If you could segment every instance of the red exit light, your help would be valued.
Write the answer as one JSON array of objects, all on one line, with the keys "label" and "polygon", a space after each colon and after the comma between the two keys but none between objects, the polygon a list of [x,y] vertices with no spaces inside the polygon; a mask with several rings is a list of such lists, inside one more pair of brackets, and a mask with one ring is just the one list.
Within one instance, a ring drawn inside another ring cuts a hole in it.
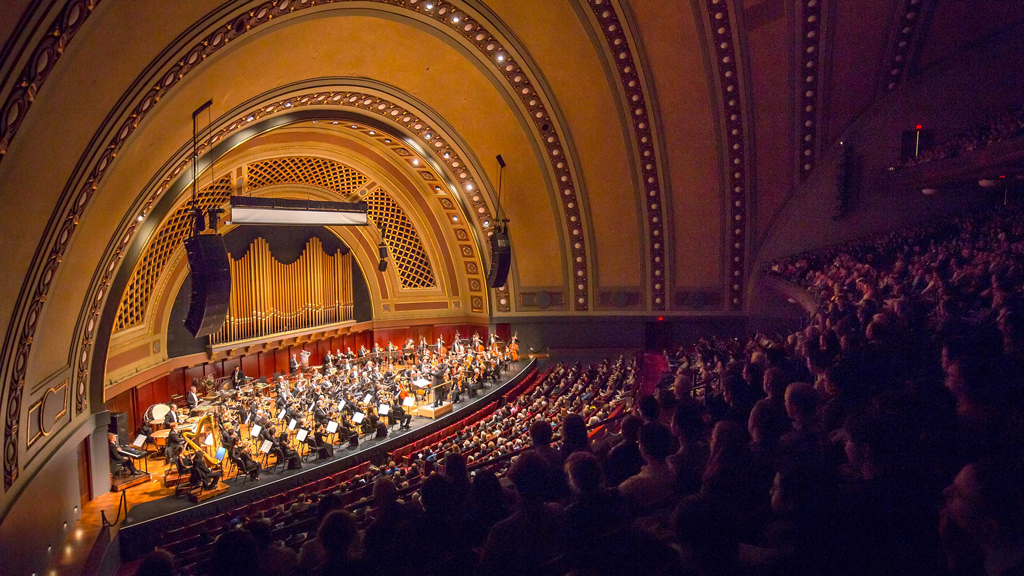
[{"label": "red exit light", "polygon": [[923,129],[922,128],[922,125],[918,124],[917,126],[916,124],[916,129],[919,130]]}]

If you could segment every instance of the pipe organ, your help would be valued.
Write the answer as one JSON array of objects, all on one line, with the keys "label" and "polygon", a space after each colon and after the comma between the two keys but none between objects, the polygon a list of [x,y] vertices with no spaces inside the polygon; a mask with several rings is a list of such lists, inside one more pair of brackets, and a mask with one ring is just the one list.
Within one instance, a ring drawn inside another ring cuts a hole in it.
[{"label": "pipe organ", "polygon": [[352,257],[350,252],[327,255],[319,238],[312,237],[306,244],[299,258],[291,264],[283,264],[274,258],[265,239],[256,237],[243,257],[230,260],[231,290],[228,316],[221,330],[209,336],[211,345],[263,337],[279,333],[328,325],[353,320]]}]

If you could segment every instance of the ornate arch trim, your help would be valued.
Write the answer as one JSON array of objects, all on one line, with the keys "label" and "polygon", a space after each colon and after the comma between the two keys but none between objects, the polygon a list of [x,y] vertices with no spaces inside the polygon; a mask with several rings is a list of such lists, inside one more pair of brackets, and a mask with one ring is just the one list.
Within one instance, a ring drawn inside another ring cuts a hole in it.
[{"label": "ornate arch trim", "polygon": [[[664,193],[663,184],[668,182],[663,173],[663,152],[660,143],[649,76],[644,72],[647,67],[638,38],[634,36],[623,5],[616,7],[614,0],[579,0],[594,16],[598,34],[602,40],[620,89],[621,106],[628,117],[630,141],[637,160],[638,177],[641,187],[640,200],[644,207],[645,218],[643,226],[647,234],[646,242],[648,255],[646,265],[649,275],[647,284],[651,309],[658,311],[665,311],[668,303],[667,290],[670,280],[666,263],[670,259],[669,248],[672,242],[666,238],[665,217],[670,213],[666,207],[668,195]],[[599,46],[599,53],[605,53]]]}]

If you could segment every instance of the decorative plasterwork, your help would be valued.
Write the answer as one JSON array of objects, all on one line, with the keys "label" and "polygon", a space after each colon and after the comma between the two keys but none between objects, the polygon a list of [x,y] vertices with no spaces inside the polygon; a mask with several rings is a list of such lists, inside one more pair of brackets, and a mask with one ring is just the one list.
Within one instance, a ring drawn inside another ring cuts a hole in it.
[{"label": "decorative plasterwork", "polygon": [[65,380],[56,386],[48,388],[39,399],[30,406],[28,412],[28,420],[29,432],[27,436],[27,447],[31,447],[39,438],[47,436],[52,433],[54,425],[67,414],[68,392],[69,381]]},{"label": "decorative plasterwork", "polygon": [[436,286],[434,274],[418,233],[406,213],[390,195],[379,186],[364,198],[368,205],[368,217],[378,229],[394,263],[403,288],[431,288]]},{"label": "decorative plasterwork", "polygon": [[726,229],[729,258],[728,277],[728,304],[731,310],[740,310],[743,306],[743,285],[746,244],[746,205],[749,165],[746,150],[746,122],[734,35],[731,24],[728,3],[724,0],[703,0],[709,19],[714,47],[713,54],[719,83],[727,153],[726,185],[729,189],[729,216]]},{"label": "decorative plasterwork", "polygon": [[331,191],[343,197],[348,197],[359,191],[368,181],[367,177],[354,169],[326,158],[308,157],[281,157],[255,162],[247,165],[245,184],[247,189],[251,191],[270,185],[288,183],[302,183],[314,185]]},{"label": "decorative plasterwork", "polygon": [[799,79],[797,88],[799,107],[798,116],[800,124],[798,132],[799,136],[797,161],[801,180],[806,179],[814,168],[817,154],[817,143],[821,77],[821,40],[824,30],[822,20],[821,0],[803,0],[801,18],[801,34],[798,44],[800,51],[799,61],[801,67],[797,75]]},{"label": "decorative plasterwork", "polygon": [[614,60],[614,66],[626,100],[624,106],[631,119],[633,147],[641,164],[641,175],[648,236],[647,241],[649,253],[647,267],[650,272],[651,306],[656,311],[665,310],[668,302],[666,287],[667,281],[665,263],[667,259],[664,220],[664,199],[659,174],[659,151],[655,143],[652,118],[644,91],[645,83],[639,69],[637,50],[621,20],[612,0],[587,0],[588,5],[595,16],[600,27],[600,31]]},{"label": "decorative plasterwork", "polygon": [[[35,97],[69,43],[101,0],[69,0],[48,28],[46,34],[40,39],[0,110],[0,162],[2,160]],[[14,14],[6,14],[12,18]]]},{"label": "decorative plasterwork", "polygon": [[913,54],[915,34],[920,27],[926,7],[926,0],[904,0],[903,7],[899,20],[894,27],[894,36],[890,42],[890,49],[888,53],[888,66],[884,70],[883,78],[884,92],[893,92],[905,78]]}]

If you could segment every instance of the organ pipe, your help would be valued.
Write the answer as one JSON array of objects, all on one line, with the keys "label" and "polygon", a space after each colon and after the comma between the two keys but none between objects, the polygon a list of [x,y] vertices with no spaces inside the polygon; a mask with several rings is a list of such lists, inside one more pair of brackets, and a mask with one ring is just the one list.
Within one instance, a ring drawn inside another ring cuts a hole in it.
[{"label": "organ pipe", "polygon": [[294,330],[313,328],[353,320],[352,281],[352,253],[327,255],[319,238],[313,237],[306,244],[298,260],[290,264],[283,264],[274,259],[265,238],[256,238],[245,255],[236,260],[232,258],[230,264],[232,289],[230,294],[228,316],[221,330],[211,335],[211,344],[215,345],[261,337]]}]

